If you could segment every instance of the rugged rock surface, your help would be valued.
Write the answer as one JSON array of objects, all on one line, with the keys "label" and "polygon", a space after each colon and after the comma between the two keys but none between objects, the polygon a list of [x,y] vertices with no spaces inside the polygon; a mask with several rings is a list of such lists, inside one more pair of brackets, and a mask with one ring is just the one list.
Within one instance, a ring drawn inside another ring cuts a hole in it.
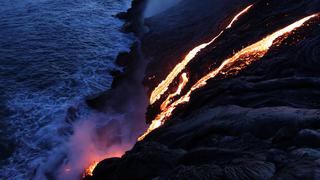
[{"label": "rugged rock surface", "polygon": [[[176,110],[173,117],[162,127],[154,131],[121,158],[107,160],[100,162],[90,179],[112,179],[116,180],[135,179],[139,180],[148,179],[162,180],[167,179],[197,179],[201,180],[228,179],[320,179],[320,66],[320,19],[319,18],[297,31],[279,46],[271,48],[266,56],[239,73],[231,77],[219,77],[208,82],[207,86],[193,94],[189,103]],[[223,28],[236,12],[251,3],[255,3],[254,8],[240,19],[232,29],[228,30],[219,38],[217,42],[204,50],[197,56],[196,61],[190,64],[187,69],[192,75],[189,82],[193,83],[208,71],[208,67],[215,67],[236,51],[287,25],[306,16],[320,11],[320,0],[266,0],[254,1],[228,0],[223,2],[216,0],[184,0],[176,6],[156,16],[145,20],[150,30],[142,37],[142,47],[143,53],[149,63],[144,84],[151,90],[158,84],[192,47],[207,41]],[[149,120],[151,120],[158,107],[149,107]]]}]

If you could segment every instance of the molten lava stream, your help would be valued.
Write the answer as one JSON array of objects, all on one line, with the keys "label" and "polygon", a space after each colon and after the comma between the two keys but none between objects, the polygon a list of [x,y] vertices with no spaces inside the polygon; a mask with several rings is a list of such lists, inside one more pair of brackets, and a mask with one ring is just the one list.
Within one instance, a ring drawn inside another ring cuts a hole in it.
[{"label": "molten lava stream", "polygon": [[173,81],[182,71],[191,60],[203,49],[214,42],[217,38],[221,36],[225,30],[231,28],[234,23],[238,20],[240,16],[247,12],[253,5],[250,5],[237,14],[232,20],[227,27],[223,30],[209,42],[200,45],[191,50],[181,62],[175,66],[175,67],[163,81],[155,88],[151,94],[150,99],[150,103],[151,105],[161,98],[162,95],[167,91],[169,86]]},{"label": "molten lava stream", "polygon": [[[268,51],[273,44],[278,45],[284,40],[296,29],[304,25],[304,23],[313,18],[319,16],[319,13],[309,16],[304,18],[284,28],[277,31],[272,34],[267,36],[259,41],[251,45],[244,48],[232,56],[232,57],[225,60],[223,62],[219,67],[210,72],[195,83],[187,93],[171,104],[158,115],[152,122],[150,126],[144,134],[137,139],[140,141],[146,137],[150,132],[164,124],[165,120],[170,117],[172,113],[178,105],[188,102],[190,100],[190,96],[192,92],[206,85],[208,80],[215,77],[219,74],[224,74],[226,75],[231,74],[231,71],[240,71],[249,65],[253,62],[258,60],[265,56]],[[238,62],[242,62],[244,65],[234,68],[233,65]]]},{"label": "molten lava stream", "polygon": [[184,87],[185,87],[189,80],[187,76],[187,73],[182,73],[180,80],[180,83],[176,91],[168,96],[166,100],[161,104],[160,108],[162,111],[165,110],[172,101],[172,97],[173,98],[179,95],[180,95],[181,92]]},{"label": "molten lava stream", "polygon": [[95,160],[89,167],[85,169],[85,171],[83,175],[83,178],[87,176],[93,176],[93,171],[98,164],[97,160],[96,162]]}]

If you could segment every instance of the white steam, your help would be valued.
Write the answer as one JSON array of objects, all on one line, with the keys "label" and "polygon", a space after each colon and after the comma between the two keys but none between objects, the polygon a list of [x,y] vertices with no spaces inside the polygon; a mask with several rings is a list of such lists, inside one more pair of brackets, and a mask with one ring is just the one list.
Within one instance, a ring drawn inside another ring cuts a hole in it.
[{"label": "white steam", "polygon": [[84,120],[78,123],[75,127],[75,131],[73,136],[71,137],[69,147],[68,146],[69,151],[67,160],[63,166],[60,167],[58,179],[64,180],[75,179],[80,179],[80,177],[83,172],[85,167],[87,167],[94,162],[98,162],[104,159],[114,157],[121,157],[125,151],[129,150],[135,142],[138,134],[129,134],[134,131],[131,129],[132,127],[127,125],[128,116],[124,115],[99,114],[95,114],[90,117],[90,119]]},{"label": "white steam", "polygon": [[74,180],[79,179],[85,168],[95,162],[99,162],[107,158],[116,157],[120,157],[136,143],[138,137],[144,132],[147,127],[145,120],[145,113],[148,105],[148,101],[145,90],[142,83],[147,62],[143,58],[140,53],[140,46],[136,49],[135,53],[137,57],[131,60],[135,62],[133,66],[126,71],[131,74],[120,82],[120,83],[116,88],[109,90],[112,96],[108,99],[105,99],[107,103],[104,108],[104,113],[98,113],[93,111],[90,116],[75,123],[74,132],[67,146],[67,153],[58,174],[58,180]]}]

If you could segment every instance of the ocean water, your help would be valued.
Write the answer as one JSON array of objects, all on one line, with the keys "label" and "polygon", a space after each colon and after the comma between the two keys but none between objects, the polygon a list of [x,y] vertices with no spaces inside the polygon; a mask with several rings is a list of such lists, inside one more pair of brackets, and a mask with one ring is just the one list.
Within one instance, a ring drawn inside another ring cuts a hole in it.
[{"label": "ocean water", "polygon": [[109,88],[112,78],[109,71],[118,68],[114,64],[114,60],[118,52],[127,50],[134,37],[119,32],[122,22],[112,16],[117,13],[126,10],[131,4],[131,0],[0,0],[0,7],[0,133],[0,179],[32,179],[38,168],[48,161],[53,150],[67,140],[72,130],[72,124],[66,121],[66,115],[69,107],[77,107],[84,102],[86,96],[99,93]]}]

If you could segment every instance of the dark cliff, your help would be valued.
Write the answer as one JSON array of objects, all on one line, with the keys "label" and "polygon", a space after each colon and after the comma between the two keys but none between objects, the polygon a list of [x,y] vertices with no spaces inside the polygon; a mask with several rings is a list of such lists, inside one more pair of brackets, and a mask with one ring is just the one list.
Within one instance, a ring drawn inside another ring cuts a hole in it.
[{"label": "dark cliff", "polygon": [[[143,140],[139,142],[121,158],[108,159],[100,162],[90,179],[209,179],[320,179],[320,89],[320,18],[317,17],[300,28],[279,44],[270,48],[266,55],[239,72],[227,77],[221,75],[209,81],[206,86],[193,93],[189,102],[178,108],[165,124],[152,132]],[[160,14],[145,20],[145,25],[150,29],[141,36],[141,46],[144,60],[148,62],[144,84],[149,89],[149,93],[159,84],[188,51],[197,45],[208,41],[224,28],[230,19],[240,10],[252,3],[254,7],[232,27],[224,32],[215,43],[202,50],[186,68],[192,76],[188,83],[192,84],[237,51],[290,24],[306,16],[320,12],[320,0],[262,0],[258,1],[234,0],[221,1],[217,0],[185,0],[177,5]],[[147,118],[149,123],[159,111],[159,104],[156,103],[148,108]]]}]

